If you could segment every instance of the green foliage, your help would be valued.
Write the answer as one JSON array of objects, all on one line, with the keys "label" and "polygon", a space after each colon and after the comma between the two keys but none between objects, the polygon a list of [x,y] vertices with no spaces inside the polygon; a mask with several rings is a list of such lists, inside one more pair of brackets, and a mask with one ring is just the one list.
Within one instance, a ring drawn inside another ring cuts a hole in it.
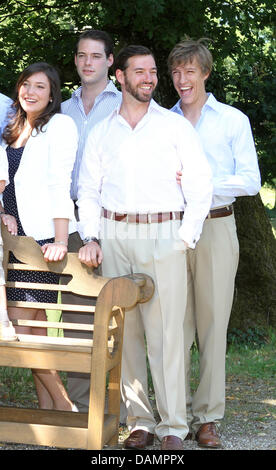
[{"label": "green foliage", "polygon": [[249,331],[247,336],[242,334],[238,333],[239,338],[236,337],[234,341],[228,345],[226,360],[226,370],[228,376],[243,377],[248,376],[262,380],[269,380],[269,378],[273,378],[274,389],[275,387],[276,361],[276,338],[275,329],[270,328],[265,336],[261,330],[255,330]]},{"label": "green foliage", "polygon": [[257,327],[253,328],[249,328],[245,331],[234,328],[229,331],[228,336],[228,344],[231,345],[241,346],[245,346],[251,349],[255,349],[260,347],[267,343],[268,341],[267,331]]},{"label": "green foliage", "polygon": [[155,54],[159,71],[159,85],[157,99],[162,105],[169,107],[173,105],[177,98],[167,71],[167,57],[172,47],[186,35],[196,39],[202,37],[209,38],[209,45],[214,57],[215,67],[208,83],[208,89],[214,93],[218,99],[225,101],[244,111],[250,118],[259,156],[263,181],[273,183],[276,168],[275,147],[276,137],[275,118],[276,112],[275,43],[275,15],[274,0],[229,0],[223,1],[211,0],[130,0],[126,2],[121,0],[10,0],[0,3],[0,92],[11,95],[18,74],[27,64],[40,60],[45,60],[55,65],[60,72],[64,96],[68,97],[68,91],[78,84],[78,77],[75,71],[73,56],[77,34],[86,27],[91,27],[106,30],[114,37],[117,52],[123,45],[138,43],[143,44],[151,48]]}]

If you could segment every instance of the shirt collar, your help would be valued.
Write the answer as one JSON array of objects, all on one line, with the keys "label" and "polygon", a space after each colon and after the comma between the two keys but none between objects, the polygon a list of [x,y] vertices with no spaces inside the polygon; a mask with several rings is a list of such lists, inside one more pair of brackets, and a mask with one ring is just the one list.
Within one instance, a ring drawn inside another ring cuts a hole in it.
[{"label": "shirt collar", "polygon": [[[167,110],[159,105],[155,100],[151,99],[146,115],[147,114],[153,111],[155,111],[160,112],[165,114],[167,111]],[[121,108],[121,103],[119,103],[116,108],[115,108],[111,114],[111,116],[114,116],[116,113],[118,116]]]},{"label": "shirt collar", "polygon": [[[103,95],[109,93],[116,94],[114,95],[119,95],[120,93],[119,91],[111,80],[109,80],[106,87],[105,88],[97,97],[97,99]],[[81,99],[82,86],[79,87],[79,88],[72,93],[72,97],[77,100]]]},{"label": "shirt collar", "polygon": [[[219,111],[219,103],[216,99],[212,93],[207,93],[208,97],[203,107],[201,112],[204,112],[207,107],[208,109],[208,107],[214,110],[215,111]],[[181,99],[179,99],[177,103],[171,109],[171,110],[178,113],[179,114],[183,115],[183,112],[181,108]]]},{"label": "shirt collar", "polygon": [[212,93],[207,93],[208,97],[208,98],[203,107],[202,109],[203,111],[205,107],[209,107],[216,111],[219,111],[219,103],[216,99]]}]

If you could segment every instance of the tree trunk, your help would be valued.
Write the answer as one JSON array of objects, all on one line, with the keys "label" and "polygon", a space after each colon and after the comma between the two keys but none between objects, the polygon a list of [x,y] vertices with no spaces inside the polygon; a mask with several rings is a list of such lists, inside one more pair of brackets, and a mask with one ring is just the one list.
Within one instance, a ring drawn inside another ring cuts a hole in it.
[{"label": "tree trunk", "polygon": [[276,327],[276,240],[272,230],[271,224],[259,195],[252,197],[239,197],[235,203],[235,215],[236,219],[238,236],[240,245],[240,258],[235,287],[235,293],[229,328],[229,333],[234,328],[244,331],[254,328],[265,330],[270,326]]}]

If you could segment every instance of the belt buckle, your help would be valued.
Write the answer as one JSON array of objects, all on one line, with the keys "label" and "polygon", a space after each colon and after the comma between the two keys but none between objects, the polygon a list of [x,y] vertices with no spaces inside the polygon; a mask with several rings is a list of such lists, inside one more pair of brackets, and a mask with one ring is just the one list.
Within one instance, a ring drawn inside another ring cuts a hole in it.
[{"label": "belt buckle", "polygon": [[148,214],[147,217],[148,222],[150,225],[152,221],[151,217],[151,214]]}]

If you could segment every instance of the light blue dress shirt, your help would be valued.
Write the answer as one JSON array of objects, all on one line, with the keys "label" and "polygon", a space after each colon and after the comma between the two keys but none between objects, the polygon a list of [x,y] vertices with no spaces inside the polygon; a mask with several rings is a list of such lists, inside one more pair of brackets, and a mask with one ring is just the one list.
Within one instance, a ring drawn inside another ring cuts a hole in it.
[{"label": "light blue dress shirt", "polygon": [[[217,101],[213,95],[209,93],[208,98],[202,109],[200,117],[195,127],[198,133],[207,158],[212,170],[214,190],[213,191],[212,208],[228,205],[235,201],[235,198],[239,196],[248,196],[257,194],[261,187],[261,181],[257,155],[251,129],[250,123],[248,117],[239,110],[233,107]],[[170,110],[184,116],[180,106],[181,100]]]},{"label": "light blue dress shirt", "polygon": [[8,97],[0,93],[0,142],[1,140],[3,131],[8,122],[8,114],[10,110],[11,112],[11,106],[13,101]]},{"label": "light blue dress shirt", "polygon": [[77,185],[81,161],[87,137],[93,126],[109,115],[118,105],[121,101],[121,92],[117,90],[112,81],[109,81],[105,89],[96,97],[94,105],[88,114],[85,113],[81,95],[82,86],[72,93],[72,97],[68,100],[62,103],[62,113],[71,116],[77,125],[79,136],[79,140],[77,154],[72,175],[71,198],[75,201],[77,198]]}]

